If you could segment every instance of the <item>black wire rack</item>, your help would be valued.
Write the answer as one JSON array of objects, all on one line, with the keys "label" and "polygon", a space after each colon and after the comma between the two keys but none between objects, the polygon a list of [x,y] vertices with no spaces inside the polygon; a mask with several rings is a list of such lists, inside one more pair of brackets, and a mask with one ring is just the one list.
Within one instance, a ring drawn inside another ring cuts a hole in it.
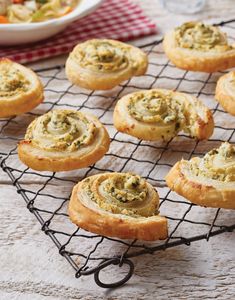
[{"label": "black wire rack", "polygon": [[[169,190],[165,184],[164,177],[175,162],[183,158],[188,159],[194,156],[201,156],[207,151],[217,146],[223,141],[235,142],[235,134],[234,117],[226,114],[214,99],[214,92],[217,79],[225,72],[218,72],[211,74],[189,72],[178,69],[168,61],[163,51],[161,40],[141,47],[149,54],[149,69],[145,76],[134,78],[110,91],[88,91],[71,85],[67,80],[64,71],[64,66],[59,66],[35,70],[45,85],[45,100],[38,108],[24,115],[0,120],[1,146],[0,154],[2,158],[1,167],[7,173],[18,192],[26,202],[28,210],[36,217],[40,224],[42,231],[51,238],[62,256],[66,259],[75,271],[75,277],[79,277],[93,274],[95,282],[101,287],[111,288],[120,286],[129,280],[134,270],[134,264],[132,258],[145,254],[153,254],[158,251],[184,244],[188,246],[195,241],[206,240],[215,235],[235,230],[234,211],[221,209],[203,208],[193,204]],[[161,200],[160,209],[162,215],[166,215],[169,225],[169,237],[165,240],[152,243],[134,240],[122,240],[98,235],[87,232],[77,227],[68,220],[67,207],[72,187],[80,180],[90,175],[106,171],[113,171],[122,172],[129,171],[138,173],[156,187],[160,195]],[[85,169],[68,172],[53,173],[49,172],[36,172],[24,166],[18,159],[16,143],[22,139],[29,123],[37,116],[56,108],[67,108],[90,112],[97,116],[107,128],[111,137],[111,148],[104,158],[95,164]],[[212,110],[216,124],[214,134],[209,141],[196,141],[186,135],[182,134],[168,142],[149,142],[138,140],[127,135],[117,132],[113,126],[112,115],[116,100],[127,93],[142,89],[150,89],[156,87],[167,88],[189,93],[198,97]],[[235,20],[219,23],[230,39],[234,43],[235,29]],[[105,269],[114,265],[119,266],[120,280],[116,271],[115,278],[110,279],[110,275]]]}]

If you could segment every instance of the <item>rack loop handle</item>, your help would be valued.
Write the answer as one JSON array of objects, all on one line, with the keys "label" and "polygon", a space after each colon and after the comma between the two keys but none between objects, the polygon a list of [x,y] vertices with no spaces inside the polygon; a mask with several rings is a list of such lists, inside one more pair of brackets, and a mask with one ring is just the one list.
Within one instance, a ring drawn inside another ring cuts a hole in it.
[{"label": "rack loop handle", "polygon": [[[115,288],[120,286],[127,282],[131,277],[133,275],[134,269],[134,265],[132,261],[126,258],[122,258],[121,263],[120,265],[120,258],[112,258],[112,259],[101,262],[98,267],[94,274],[94,279],[97,285],[103,288]],[[110,265],[112,264],[113,265],[119,265],[119,267],[124,266],[122,265],[126,264],[129,266],[129,270],[125,277],[122,279],[113,283],[104,283],[100,280],[99,275],[100,271]]]}]

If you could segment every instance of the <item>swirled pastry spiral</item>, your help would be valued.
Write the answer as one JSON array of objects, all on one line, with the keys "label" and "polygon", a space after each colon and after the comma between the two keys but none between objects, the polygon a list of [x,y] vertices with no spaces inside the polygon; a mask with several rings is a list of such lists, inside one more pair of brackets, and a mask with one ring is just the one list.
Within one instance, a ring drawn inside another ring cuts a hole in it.
[{"label": "swirled pastry spiral", "polygon": [[88,89],[97,90],[104,90],[111,89],[124,81],[129,79],[133,76],[138,76],[143,75],[146,71],[148,63],[147,57],[145,53],[136,47],[118,41],[105,39],[93,39],[77,45],[70,54],[66,64],[66,73],[69,80],[74,84]]},{"label": "swirled pastry spiral", "polygon": [[24,140],[19,143],[18,150],[19,158],[28,166],[35,170],[64,171],[86,167],[94,163],[103,157],[104,154],[108,151],[110,142],[108,134],[104,126],[100,123],[96,117],[71,110],[53,110],[35,119],[28,127]]},{"label": "swirled pastry spiral", "polygon": [[43,101],[43,87],[41,82],[35,73],[31,70],[19,64],[15,63],[8,59],[2,58],[0,61],[0,117],[7,117],[22,114],[31,110],[38,105]]},{"label": "swirled pastry spiral", "polygon": [[218,82],[217,83],[215,97],[221,105],[225,110],[226,111],[235,116],[235,71],[232,71],[228,73],[219,78]]},{"label": "swirled pastry spiral", "polygon": [[230,68],[235,66],[235,47],[228,44],[226,33],[221,32],[219,28],[214,26],[208,25],[198,22],[189,22],[184,24],[172,31],[166,34],[164,38],[163,44],[165,52],[169,59],[178,67],[187,70],[209,72],[209,73]]},{"label": "swirled pastry spiral", "polygon": [[186,159],[176,163],[167,175],[166,180],[167,185],[174,191],[183,196],[190,201],[201,206],[223,208],[235,209],[235,146],[226,142],[225,141],[218,149],[214,149],[207,153],[203,158],[195,157],[188,161]]},{"label": "swirled pastry spiral", "polygon": [[152,186],[139,176],[128,173],[105,173],[91,176],[83,180],[76,185],[73,190],[69,205],[69,215],[71,220],[80,227],[86,230],[103,235],[127,239],[154,240],[167,238],[167,223],[166,218],[158,215],[159,198],[157,193]]},{"label": "swirled pastry spiral", "polygon": [[155,89],[151,90],[144,90],[127,95],[123,97],[118,101],[114,110],[114,124],[118,131],[120,131],[144,140],[163,140],[167,141],[176,136],[179,132],[183,130],[191,136],[200,140],[209,138],[213,132],[214,126],[213,117],[209,109],[208,109],[195,97],[183,93],[162,89]]}]

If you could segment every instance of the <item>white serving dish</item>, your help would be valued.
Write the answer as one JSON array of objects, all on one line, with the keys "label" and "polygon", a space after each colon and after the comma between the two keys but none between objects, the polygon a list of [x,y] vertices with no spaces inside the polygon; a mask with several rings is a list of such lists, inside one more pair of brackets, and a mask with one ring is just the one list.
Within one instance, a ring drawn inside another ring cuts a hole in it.
[{"label": "white serving dish", "polygon": [[79,19],[87,15],[96,10],[103,0],[81,0],[76,8],[70,13],[62,17],[42,22],[32,23],[8,24],[0,24],[0,45],[2,46],[17,45],[35,42],[48,38],[58,33],[66,28],[70,24],[74,21]]}]

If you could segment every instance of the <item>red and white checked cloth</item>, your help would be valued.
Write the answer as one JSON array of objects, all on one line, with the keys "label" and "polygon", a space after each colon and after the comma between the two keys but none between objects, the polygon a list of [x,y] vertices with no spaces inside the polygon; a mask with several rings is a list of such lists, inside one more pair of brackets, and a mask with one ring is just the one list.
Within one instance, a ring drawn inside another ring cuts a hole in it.
[{"label": "red and white checked cloth", "polygon": [[106,0],[94,13],[73,23],[66,30],[52,38],[43,42],[26,45],[12,47],[5,47],[0,50],[0,57],[7,57],[15,61],[22,63],[26,63],[70,52],[77,43],[92,38],[110,38],[125,41],[156,33],[156,25],[149,20],[143,13],[139,6],[128,0]]}]

